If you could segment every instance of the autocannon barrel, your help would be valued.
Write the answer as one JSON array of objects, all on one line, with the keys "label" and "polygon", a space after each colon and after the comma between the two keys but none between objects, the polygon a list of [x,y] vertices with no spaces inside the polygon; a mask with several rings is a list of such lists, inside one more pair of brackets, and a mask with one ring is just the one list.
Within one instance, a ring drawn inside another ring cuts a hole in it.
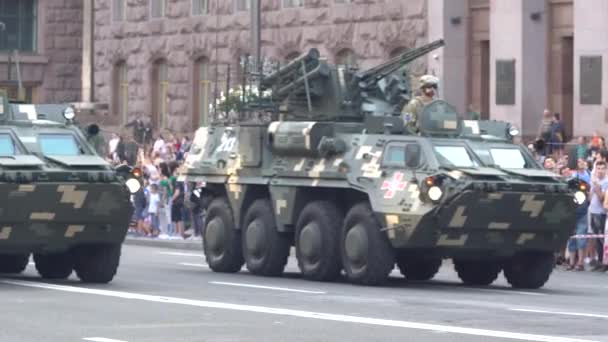
[{"label": "autocannon barrel", "polygon": [[[269,88],[282,79],[289,79],[290,76],[294,80],[298,77],[297,71],[301,66],[302,61],[307,65],[307,69],[314,69],[318,65],[319,61],[320,54],[317,48],[312,48],[306,53],[296,58],[290,62],[286,65],[282,67],[277,71],[266,77],[261,81],[262,88]],[[289,75],[295,71],[295,75]]]},{"label": "autocannon barrel", "polygon": [[404,65],[411,62],[420,57],[436,49],[445,45],[443,38],[435,41],[414,49],[405,52],[375,67],[360,73],[357,78],[359,83],[362,88],[366,88],[374,84],[378,81],[394,72]]}]

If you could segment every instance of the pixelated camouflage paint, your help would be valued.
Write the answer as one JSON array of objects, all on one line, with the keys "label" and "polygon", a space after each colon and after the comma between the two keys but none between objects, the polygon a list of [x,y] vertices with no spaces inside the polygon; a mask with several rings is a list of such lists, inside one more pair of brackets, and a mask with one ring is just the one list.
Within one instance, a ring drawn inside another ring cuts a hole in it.
[{"label": "pixelated camouflage paint", "polygon": [[[295,209],[299,193],[311,188],[353,189],[365,193],[392,245],[397,248],[443,248],[447,250],[470,249],[499,249],[507,254],[522,249],[553,250],[561,246],[574,224],[574,204],[571,192],[546,192],[547,187],[565,186],[555,175],[547,174],[540,170],[524,170],[518,174],[481,167],[477,170],[442,172],[458,178],[448,200],[438,204],[424,201],[420,195],[422,181],[428,176],[439,173],[438,163],[432,152],[433,139],[408,135],[359,134],[365,127],[355,124],[334,125],[331,138],[344,141],[345,151],[325,157],[314,156],[315,146],[321,142],[310,137],[316,122],[273,122],[268,125],[201,128],[197,131],[193,149],[199,152],[191,155],[182,171],[181,179],[223,187],[233,208],[236,223],[242,214],[243,197],[250,185],[267,185],[279,230],[286,231],[293,226],[298,214]],[[425,167],[413,172],[402,167],[385,164],[387,146],[416,142],[422,146]],[[476,190],[475,186],[488,183],[486,178],[494,177],[493,184],[504,185],[505,190],[494,191]],[[273,145],[282,144],[282,153],[272,153]],[[247,166],[243,164],[244,158],[256,161],[255,165]],[[287,148],[294,148],[297,152],[287,154]],[[261,158],[251,158],[250,153],[257,153]],[[400,177],[393,187],[396,175]],[[387,190],[394,192],[386,197]]]},{"label": "pixelated camouflage paint", "polygon": [[[133,212],[130,195],[123,181],[107,162],[97,156],[78,126],[61,122],[42,120],[16,119],[5,101],[4,110],[8,109],[0,119],[0,131],[13,137],[22,154],[15,156],[11,162],[1,162],[3,171],[0,177],[0,245],[5,253],[60,251],[85,243],[122,243],[126,235]],[[85,153],[79,156],[43,159],[36,137],[42,133],[58,133],[72,135]],[[44,113],[52,117],[61,117],[60,113]]]}]

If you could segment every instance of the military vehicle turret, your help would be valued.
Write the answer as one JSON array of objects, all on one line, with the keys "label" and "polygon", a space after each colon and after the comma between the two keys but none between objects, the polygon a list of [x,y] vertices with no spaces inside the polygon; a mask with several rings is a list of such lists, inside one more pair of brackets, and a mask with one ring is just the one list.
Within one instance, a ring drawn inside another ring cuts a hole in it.
[{"label": "military vehicle turret", "polygon": [[45,279],[61,279],[69,277],[74,271],[82,282],[107,283],[114,278],[119,264],[121,249],[133,211],[130,201],[130,194],[139,190],[141,184],[134,170],[125,170],[120,174],[94,152],[80,129],[74,123],[75,111],[68,105],[49,106],[26,104],[9,104],[6,92],[0,91],[0,183],[3,189],[0,201],[0,273],[19,273],[25,270],[32,253],[36,270]]},{"label": "military vehicle turret", "polygon": [[203,250],[210,268],[217,272],[238,272],[244,264],[251,273],[264,276],[281,276],[293,244],[299,268],[304,278],[319,281],[330,281],[339,277],[343,269],[349,282],[370,285],[382,284],[396,265],[408,280],[429,280],[437,273],[444,258],[451,258],[462,281],[468,284],[490,285],[502,270],[510,285],[520,288],[540,288],[547,281],[554,266],[554,252],[564,246],[574,225],[576,202],[583,195],[577,182],[567,183],[557,175],[544,171],[525,148],[510,141],[519,130],[508,123],[461,120],[452,106],[440,99],[426,106],[419,117],[419,135],[405,131],[400,109],[410,98],[407,75],[398,70],[406,64],[443,45],[441,40],[409,51],[371,70],[359,71],[331,65],[320,59],[317,51],[312,50],[261,81],[261,86],[272,90],[270,98],[263,99],[265,108],[274,108],[274,118],[268,123],[247,122],[230,126],[219,123],[198,129],[180,178],[193,184],[206,212],[203,234]]}]

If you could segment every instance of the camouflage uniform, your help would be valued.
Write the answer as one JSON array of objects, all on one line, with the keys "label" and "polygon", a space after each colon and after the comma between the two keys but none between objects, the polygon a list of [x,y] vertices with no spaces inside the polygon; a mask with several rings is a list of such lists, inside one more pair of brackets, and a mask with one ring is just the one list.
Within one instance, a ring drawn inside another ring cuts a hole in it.
[{"label": "camouflage uniform", "polygon": [[[422,109],[427,105],[431,103],[435,99],[432,97],[430,97],[423,93],[421,96],[417,96],[411,100],[407,105],[403,107],[402,114],[405,126],[407,131],[414,134],[418,132],[418,123],[417,118]],[[429,75],[425,75],[420,78],[420,87],[421,89],[428,86],[437,86],[438,80],[435,76]]]},{"label": "camouflage uniform", "polygon": [[96,151],[101,157],[105,157],[105,141],[101,134],[95,134],[97,135],[87,136],[87,138],[88,142],[94,147]]}]

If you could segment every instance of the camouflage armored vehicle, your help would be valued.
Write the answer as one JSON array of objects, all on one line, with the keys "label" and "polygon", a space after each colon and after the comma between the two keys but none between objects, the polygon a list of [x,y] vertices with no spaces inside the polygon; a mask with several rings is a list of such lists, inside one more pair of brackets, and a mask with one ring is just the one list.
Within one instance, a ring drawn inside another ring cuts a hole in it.
[{"label": "camouflage armored vehicle", "polygon": [[251,273],[266,276],[282,275],[292,245],[303,278],[331,282],[343,272],[351,283],[376,285],[384,282],[396,265],[408,280],[429,280],[437,273],[444,258],[451,258],[462,281],[468,284],[490,285],[502,271],[512,287],[539,288],[545,284],[554,266],[554,252],[564,246],[574,225],[575,200],[582,198],[577,182],[567,183],[558,176],[543,170],[524,147],[512,143],[510,136],[518,133],[516,127],[500,122],[463,121],[448,103],[438,100],[425,107],[419,118],[419,134],[411,134],[405,129],[400,110],[409,99],[407,75],[397,71],[405,64],[443,45],[443,40],[407,52],[371,70],[359,71],[328,65],[314,49],[262,80],[261,85],[272,89],[272,98],[265,100],[266,111],[274,105],[278,116],[267,122],[244,122],[231,126],[218,123],[198,129],[190,153],[182,170],[181,179],[191,183],[206,212],[203,236],[203,249],[210,268],[217,272],[238,272],[244,264]]},{"label": "camouflage armored vehicle", "polygon": [[[66,278],[74,271],[82,282],[105,283],[111,281],[117,270],[121,253],[121,245],[125,237],[133,210],[130,201],[130,193],[138,190],[141,182],[127,171],[121,175],[95,153],[84,137],[82,130],[73,123],[74,111],[70,106],[56,107],[9,103],[5,92],[0,92],[0,185],[4,188],[0,197],[0,273],[20,273],[27,267],[31,253],[37,270],[43,278],[54,279]],[[65,116],[59,123],[57,117],[58,109]],[[46,120],[51,117],[49,111],[54,111],[54,120]]]}]

